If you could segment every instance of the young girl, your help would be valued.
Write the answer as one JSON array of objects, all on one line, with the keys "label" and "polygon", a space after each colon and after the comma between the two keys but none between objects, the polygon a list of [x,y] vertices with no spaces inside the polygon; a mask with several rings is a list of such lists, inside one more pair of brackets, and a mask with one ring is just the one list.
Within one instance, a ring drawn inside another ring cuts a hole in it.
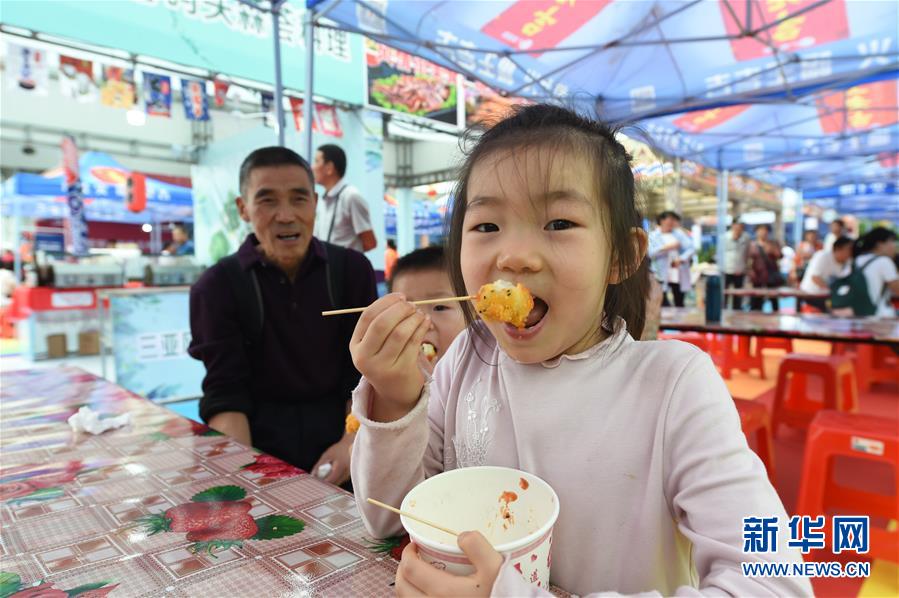
[{"label": "young girl", "polygon": [[871,302],[876,308],[875,317],[882,318],[892,318],[896,316],[896,310],[892,307],[892,294],[899,294],[899,273],[895,262],[897,233],[883,227],[876,227],[857,240],[853,249],[855,267],[862,270],[865,277]]},{"label": "young girl", "polygon": [[[471,306],[465,305],[469,328],[457,338],[428,381],[417,362],[429,320],[399,295],[388,295],[369,307],[359,320],[350,348],[363,379],[354,394],[354,412],[361,423],[351,465],[355,489],[368,531],[379,537],[401,532],[399,517],[363,502],[370,496],[397,506],[408,491],[426,477],[457,467],[497,465],[522,469],[545,479],[558,493],[562,510],[555,526],[551,577],[553,584],[576,594],[604,591],[630,593],[656,591],[666,594],[802,595],[811,593],[807,580],[793,578],[746,578],[741,572],[740,561],[800,561],[798,552],[787,548],[786,515],[759,459],[748,449],[732,399],[707,355],[690,345],[674,342],[639,342],[647,293],[646,238],[636,206],[629,157],[608,128],[559,107],[533,104],[501,122],[482,136],[462,168],[453,208],[449,244],[451,274],[457,295],[476,293],[480,286],[500,278],[527,286],[536,298],[524,330],[493,321],[474,321]],[[425,564],[412,546],[405,550],[395,583],[398,595],[523,596],[546,592],[531,586],[477,533],[462,534],[458,542],[478,571],[460,578]],[[743,554],[743,517],[779,517],[776,554]]]}]

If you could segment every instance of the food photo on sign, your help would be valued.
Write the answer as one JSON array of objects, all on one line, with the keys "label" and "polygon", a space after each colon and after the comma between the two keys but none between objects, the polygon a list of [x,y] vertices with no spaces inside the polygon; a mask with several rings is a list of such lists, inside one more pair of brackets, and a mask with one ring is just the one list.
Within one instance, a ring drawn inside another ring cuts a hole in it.
[{"label": "food photo on sign", "polygon": [[369,104],[373,107],[422,117],[454,125],[458,124],[457,106],[458,102],[457,74],[418,57],[410,55],[370,40],[366,40],[367,86]]}]

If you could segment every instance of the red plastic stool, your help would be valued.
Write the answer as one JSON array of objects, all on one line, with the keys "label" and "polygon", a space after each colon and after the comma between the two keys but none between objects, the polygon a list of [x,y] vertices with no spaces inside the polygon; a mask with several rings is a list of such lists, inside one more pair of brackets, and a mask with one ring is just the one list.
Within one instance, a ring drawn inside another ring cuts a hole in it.
[{"label": "red plastic stool", "polygon": [[789,353],[793,353],[793,341],[791,338],[777,337],[757,337],[757,351],[761,354],[763,349],[782,349]]},{"label": "red plastic stool", "polygon": [[742,430],[748,442],[752,442],[752,437],[755,437],[755,451],[764,464],[770,481],[774,485],[775,477],[774,452],[770,416],[765,406],[753,400],[733,398],[740,418]]},{"label": "red plastic stool", "polygon": [[[739,370],[748,372],[753,369],[758,369],[761,379],[765,379],[764,363],[760,351],[752,352],[752,337],[739,335],[719,335],[717,346],[720,352],[718,364],[721,369],[722,377],[730,380],[733,370]],[[737,342],[736,349],[734,347],[734,338]]]},{"label": "red plastic stool", "polygon": [[[899,519],[899,420],[824,410],[818,413],[809,426],[797,506],[797,514],[813,516],[826,515],[827,508],[836,508],[853,515],[865,515],[893,520]],[[832,477],[832,458],[838,455],[884,463],[893,468],[895,487],[891,496],[846,487],[835,483]],[[899,533],[869,524],[870,536],[868,558],[899,562]],[[825,528],[830,546],[832,525],[828,516]]]},{"label": "red plastic stool", "polygon": [[0,308],[0,337],[5,338],[16,338],[15,322],[9,316],[9,307]]},{"label": "red plastic stool", "polygon": [[709,345],[705,335],[698,333],[688,333],[671,334],[663,333],[659,333],[658,338],[660,340],[677,340],[691,344],[696,346],[705,352],[709,352]]},{"label": "red plastic stool", "polygon": [[[816,412],[822,409],[829,409],[847,412],[855,412],[858,408],[858,393],[854,367],[850,359],[843,356],[821,356],[794,353],[786,355],[780,364],[772,414],[772,433],[777,434],[779,424],[784,423],[794,427],[806,428]],[[806,378],[812,375],[821,379],[823,390],[822,400],[811,400],[806,391]]]},{"label": "red plastic stool", "polygon": [[855,364],[859,391],[864,392],[870,390],[871,385],[878,382],[894,383],[899,385],[899,356],[886,346],[877,346],[865,343],[850,344],[846,343],[834,343],[831,350],[832,355],[845,355],[851,357]]}]

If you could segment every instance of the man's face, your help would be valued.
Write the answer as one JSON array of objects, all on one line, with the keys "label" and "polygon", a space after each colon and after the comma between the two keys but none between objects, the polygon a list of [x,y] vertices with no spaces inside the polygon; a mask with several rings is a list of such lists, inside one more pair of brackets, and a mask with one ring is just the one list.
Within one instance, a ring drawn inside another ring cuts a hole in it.
[{"label": "man's face", "polygon": [[173,241],[179,244],[184,244],[189,239],[186,233],[183,229],[175,227],[172,232]]},{"label": "man's face", "polygon": [[661,221],[660,226],[661,231],[665,233],[669,233],[677,227],[678,221],[673,216],[669,216]]},{"label": "man's face", "polygon": [[744,226],[741,224],[733,224],[732,229],[733,239],[739,239],[742,235],[744,231]]},{"label": "man's face", "polygon": [[833,221],[830,225],[830,230],[834,235],[838,236],[842,235],[843,231],[843,225],[837,221]]},{"label": "man's face", "polygon": [[241,218],[252,225],[263,254],[274,264],[286,272],[293,273],[307,253],[312,236],[315,216],[315,199],[312,182],[304,168],[293,165],[254,168],[251,172],[245,185],[244,195],[236,199]]},{"label": "man's face", "polygon": [[758,240],[763,242],[767,241],[769,234],[769,230],[765,227],[761,227],[761,226],[756,229],[756,235]]},{"label": "man's face", "polygon": [[326,161],[321,151],[317,151],[313,161],[312,168],[315,179],[315,183],[323,185],[330,181],[335,176],[336,172],[335,166],[332,162]]}]

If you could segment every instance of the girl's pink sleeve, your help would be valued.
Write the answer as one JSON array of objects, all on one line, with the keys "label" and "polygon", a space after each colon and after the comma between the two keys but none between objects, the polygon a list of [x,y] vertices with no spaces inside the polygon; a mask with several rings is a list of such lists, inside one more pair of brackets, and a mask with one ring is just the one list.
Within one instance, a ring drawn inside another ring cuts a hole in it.
[{"label": "girl's pink sleeve", "polygon": [[[369,420],[369,405],[373,395],[372,387],[363,376],[354,392],[352,412],[361,424],[354,442],[351,463],[352,481],[357,504],[367,531],[378,539],[403,533],[399,516],[366,502],[368,497],[399,508],[407,492],[423,480],[444,470],[443,452],[445,411],[445,393],[442,386],[432,379],[425,384],[420,398],[414,409],[400,420],[384,423]],[[446,355],[438,366],[450,365],[441,363],[452,356]]]},{"label": "girl's pink sleeve", "polygon": [[[768,578],[743,576],[741,562],[778,562],[801,563],[802,557],[798,550],[788,546],[788,518],[782,502],[768,479],[765,468],[758,456],[750,450],[741,429],[740,420],[729,391],[707,355],[698,352],[689,362],[674,386],[666,406],[664,442],[664,489],[671,513],[681,532],[693,545],[693,560],[698,576],[698,588],[682,587],[676,591],[677,596],[715,594],[742,596],[775,595],[812,596],[812,587],[807,579],[794,577]],[[777,517],[779,526],[775,550],[767,553],[744,553],[743,520],[747,517]]]}]

